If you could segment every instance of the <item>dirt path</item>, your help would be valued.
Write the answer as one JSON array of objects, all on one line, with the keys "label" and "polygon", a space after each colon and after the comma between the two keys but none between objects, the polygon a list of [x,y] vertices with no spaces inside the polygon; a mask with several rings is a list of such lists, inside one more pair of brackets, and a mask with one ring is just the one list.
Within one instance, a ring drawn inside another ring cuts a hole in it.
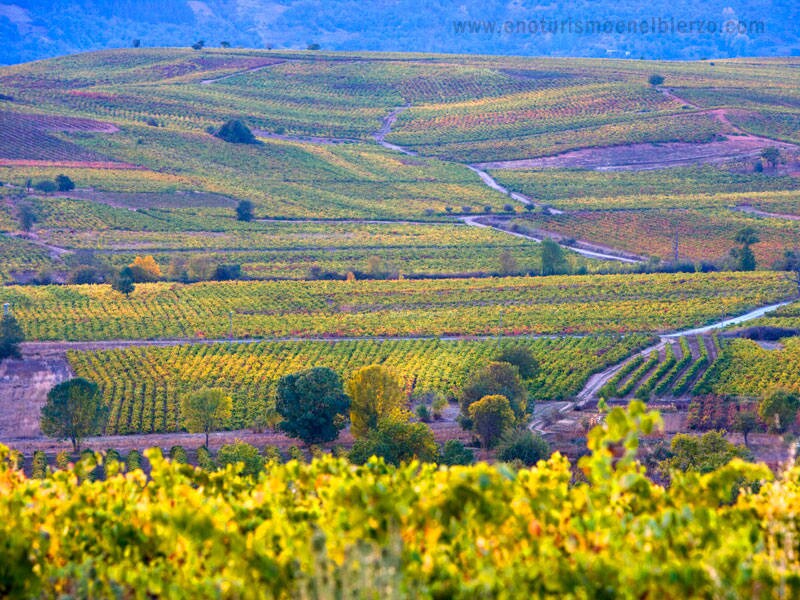
[{"label": "dirt path", "polygon": [[780,213],[773,213],[760,210],[755,208],[750,205],[744,204],[745,205],[740,205],[733,208],[731,210],[762,217],[779,219],[796,221],[800,221],[800,215],[796,215]]},{"label": "dirt path", "polygon": [[[645,261],[640,257],[636,257],[628,253],[607,247],[583,241],[578,241],[573,245],[561,245],[566,249],[591,259],[615,261],[630,264],[637,264]],[[477,227],[493,229],[520,238],[540,243],[547,238],[560,242],[565,238],[557,233],[537,230],[536,234],[527,234],[510,230],[498,221],[493,221],[491,217],[479,216],[460,217],[465,224]]]},{"label": "dirt path", "polygon": [[17,234],[8,232],[3,234],[8,237],[26,241],[31,244],[48,250],[51,260],[60,261],[64,255],[72,253],[72,250],[52,245],[45,242],[40,239],[37,234],[33,233],[25,234]]},{"label": "dirt path", "polygon": [[391,132],[391,129],[401,113],[409,109],[411,105],[407,104],[403,106],[395,108],[383,119],[380,129],[373,134],[373,139],[380,145],[390,150],[396,151],[411,156],[417,156],[417,152],[408,149],[398,145],[390,143],[385,141],[386,136]]},{"label": "dirt path", "polygon": [[215,78],[201,80],[199,85],[210,85],[238,76],[259,71],[287,62],[287,60],[276,60],[270,63],[244,70],[235,72],[230,74]]}]

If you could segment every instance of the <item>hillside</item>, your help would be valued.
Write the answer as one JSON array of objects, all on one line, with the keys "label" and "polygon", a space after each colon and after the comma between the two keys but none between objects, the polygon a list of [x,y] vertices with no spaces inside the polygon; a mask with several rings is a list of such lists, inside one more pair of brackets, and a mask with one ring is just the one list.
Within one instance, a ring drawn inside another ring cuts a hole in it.
[{"label": "hillside", "polygon": [[[426,2],[407,0],[366,4],[355,0],[335,0],[322,3],[311,0],[97,0],[90,2],[71,0],[5,0],[0,5],[0,64],[12,64],[83,51],[130,47],[134,39],[147,47],[168,46],[187,47],[201,39],[215,47],[224,41],[239,47],[301,49],[317,43],[327,50],[352,51],[415,51],[457,53],[672,59],[721,58],[739,56],[782,56],[800,52],[797,6],[790,2],[715,0],[703,3],[659,0],[648,3],[646,12],[636,2],[582,1],[568,3],[488,2],[441,0]],[[622,33],[604,28],[624,24]],[[736,33],[729,33],[724,27],[735,22]],[[506,33],[505,23],[513,24],[513,33]],[[642,30],[640,22],[645,21],[651,29]],[[601,33],[585,33],[595,26]],[[677,21],[686,23],[679,31]],[[659,21],[670,28],[660,29]]]}]

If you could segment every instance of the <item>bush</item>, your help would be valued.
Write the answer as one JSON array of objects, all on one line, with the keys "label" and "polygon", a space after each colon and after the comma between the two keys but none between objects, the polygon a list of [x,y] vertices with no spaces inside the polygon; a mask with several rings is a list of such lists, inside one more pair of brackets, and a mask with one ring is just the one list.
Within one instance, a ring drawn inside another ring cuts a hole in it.
[{"label": "bush", "polygon": [[216,457],[217,463],[219,468],[224,468],[228,465],[242,464],[242,468],[236,471],[245,476],[255,476],[264,468],[264,457],[260,455],[257,448],[240,440],[236,440],[234,444],[227,444],[220,447]]},{"label": "bush", "polygon": [[257,140],[248,126],[240,120],[236,119],[231,119],[220,128],[215,135],[219,138],[229,143],[244,144],[256,144]]},{"label": "bush", "polygon": [[549,457],[550,451],[548,444],[541,436],[526,429],[519,429],[508,433],[501,440],[497,447],[497,458],[505,462],[520,461],[526,466],[534,466],[539,460],[543,460]]},{"label": "bush", "polygon": [[197,463],[198,467],[207,471],[214,470],[216,466],[212,456],[209,450],[206,446],[201,446],[197,451]]},{"label": "bush", "polygon": [[126,458],[126,467],[128,472],[138,469],[142,469],[142,458],[141,453],[137,450],[131,450],[128,454]]},{"label": "bush", "polygon": [[71,178],[63,174],[59,174],[55,179],[55,181],[58,191],[64,192],[66,191],[70,191],[75,189],[75,185]]},{"label": "bush", "polygon": [[221,264],[217,266],[214,275],[214,279],[217,281],[230,281],[237,280],[242,278],[242,269],[240,264]]},{"label": "bush", "polygon": [[470,449],[465,447],[461,441],[457,440],[447,440],[443,446],[439,461],[441,464],[449,466],[462,465],[467,465],[471,464],[475,461],[474,452]]},{"label": "bush", "polygon": [[653,86],[657,86],[663,84],[665,80],[665,79],[662,75],[656,74],[652,74],[648,79],[648,83]]},{"label": "bush", "polygon": [[47,194],[54,192],[58,189],[57,185],[54,181],[48,180],[43,180],[38,182],[34,185],[34,189],[40,192]]},{"label": "bush", "polygon": [[170,458],[175,462],[179,463],[184,464],[188,463],[188,457],[185,449],[180,445],[175,445],[171,447],[169,454]]}]

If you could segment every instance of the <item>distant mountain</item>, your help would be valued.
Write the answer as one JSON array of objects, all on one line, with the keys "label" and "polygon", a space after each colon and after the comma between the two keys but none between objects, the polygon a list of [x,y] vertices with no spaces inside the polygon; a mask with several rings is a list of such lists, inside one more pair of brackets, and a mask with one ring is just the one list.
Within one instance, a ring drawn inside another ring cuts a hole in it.
[{"label": "distant mountain", "polygon": [[800,2],[759,0],[712,0],[700,2],[687,0],[559,0],[535,2],[526,0],[141,0],[0,0],[0,64],[12,64],[82,51],[131,46],[137,39],[142,46],[188,46],[200,40],[213,47],[223,42],[245,47],[304,48],[315,43],[328,50],[359,50],[672,59],[690,59],[753,56],[800,55]]}]

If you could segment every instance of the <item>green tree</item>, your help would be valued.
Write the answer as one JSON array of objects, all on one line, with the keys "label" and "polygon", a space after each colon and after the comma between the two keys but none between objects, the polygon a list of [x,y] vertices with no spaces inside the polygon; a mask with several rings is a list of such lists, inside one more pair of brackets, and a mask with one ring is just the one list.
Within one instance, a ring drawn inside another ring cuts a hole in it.
[{"label": "green tree", "polygon": [[216,461],[219,468],[224,468],[228,465],[242,464],[242,468],[239,472],[243,475],[248,476],[255,476],[263,470],[265,462],[264,458],[256,447],[246,443],[240,440],[236,440],[233,444],[226,444],[221,446],[216,456]]},{"label": "green tree", "polygon": [[539,372],[539,364],[529,349],[523,346],[517,346],[503,350],[496,356],[495,361],[508,363],[517,367],[521,378],[525,380],[529,380],[535,378]]},{"label": "green tree", "polygon": [[797,295],[800,296],[800,248],[793,248],[795,249],[785,251],[783,260],[778,265],[779,269],[786,272],[786,278],[797,288]]},{"label": "green tree", "polygon": [[403,415],[393,414],[386,417],[381,418],[375,428],[370,430],[365,437],[356,440],[349,455],[350,460],[356,464],[363,464],[373,456],[382,457],[387,463],[396,465],[413,460],[418,460],[422,462],[435,462],[438,457],[438,450],[432,430],[426,424],[410,422]]},{"label": "green tree", "polygon": [[32,230],[34,225],[38,220],[38,216],[35,210],[31,204],[26,202],[19,205],[17,212],[17,218],[20,228],[23,232],[28,233]]},{"label": "green tree", "polygon": [[748,435],[752,432],[757,431],[759,427],[759,421],[756,413],[750,410],[739,412],[735,417],[732,424],[732,429],[743,434],[745,447],[749,446],[748,441]]},{"label": "green tree", "polygon": [[749,246],[755,244],[759,242],[758,234],[755,228],[747,226],[739,230],[736,235],[734,241],[744,246]]},{"label": "green tree", "polygon": [[558,243],[548,237],[541,242],[541,274],[545,276],[567,273],[570,269],[562,247]]},{"label": "green tree", "polygon": [[47,436],[59,439],[70,439],[74,452],[80,452],[80,444],[85,437],[101,432],[107,417],[107,408],[98,391],[97,385],[83,378],[75,378],[59,384],[52,388],[48,394],[46,404],[41,408],[40,424],[42,432]]},{"label": "green tree", "polygon": [[[527,389],[521,379],[518,367],[506,362],[492,362],[472,374],[462,392],[460,400],[460,407],[463,416],[469,417],[469,406],[486,396],[495,395],[502,395],[508,400],[517,420],[523,420],[526,412],[528,395]],[[470,424],[465,423],[469,429]]]},{"label": "green tree", "polygon": [[800,396],[796,393],[792,391],[783,389],[774,389],[767,392],[762,398],[758,406],[758,415],[764,422],[768,424],[771,430],[779,432],[784,432],[791,428],[797,417],[798,410],[800,410]]},{"label": "green tree", "polygon": [[469,416],[473,423],[474,428],[481,440],[483,447],[487,449],[494,447],[504,433],[512,427],[516,421],[514,413],[507,397],[500,395],[488,395],[469,406]]},{"label": "green tree", "polygon": [[658,470],[664,477],[668,477],[671,471],[694,471],[702,473],[708,473],[722,467],[735,458],[746,459],[750,457],[750,451],[744,446],[734,445],[726,440],[722,431],[710,431],[700,436],[685,434],[679,434],[674,437],[670,446],[670,456],[659,463]]},{"label": "green tree", "polygon": [[215,136],[229,143],[244,144],[255,144],[257,141],[251,130],[245,123],[238,119],[232,119],[223,124]]},{"label": "green tree", "polygon": [[4,314],[0,323],[0,360],[8,358],[20,358],[20,351],[19,346],[24,340],[24,334],[20,325],[12,313],[9,311]]},{"label": "green tree", "polygon": [[407,403],[405,394],[398,380],[390,370],[381,365],[370,365],[357,370],[346,383],[345,389],[351,400],[350,412],[351,432],[355,438],[363,438],[372,430],[376,428],[380,419],[396,415],[402,415],[407,419]]},{"label": "green tree", "polygon": [[510,250],[506,249],[500,254],[499,262],[500,272],[504,275],[511,275],[519,272],[519,268],[517,260],[513,255]]},{"label": "green tree", "polygon": [[760,241],[756,230],[752,227],[747,226],[739,230],[735,236],[734,241],[742,246],[741,248],[735,248],[731,250],[731,255],[737,263],[738,270],[743,271],[753,271],[756,267],[756,259],[750,246]]},{"label": "green tree", "polygon": [[773,146],[771,146],[763,149],[760,156],[773,168],[775,168],[780,160],[780,152],[778,148]]},{"label": "green tree", "polygon": [[334,440],[346,423],[346,416],[350,407],[350,400],[343,390],[342,381],[339,375],[328,367],[316,367],[300,372],[283,376],[278,382],[276,408],[277,412],[284,419],[278,426],[288,435],[302,440],[307,444],[319,443]]},{"label": "green tree", "polygon": [[648,79],[648,83],[653,86],[663,85],[665,79],[662,75],[658,74],[651,74]]},{"label": "green tree", "polygon": [[72,179],[66,175],[62,174],[56,175],[55,181],[57,188],[57,190],[63,192],[70,191],[75,189],[75,185]]},{"label": "green tree", "polygon": [[220,47],[224,49],[227,49],[231,47],[231,44],[227,41],[221,41],[220,43]]},{"label": "green tree", "polygon": [[475,459],[474,452],[470,449],[465,447],[461,441],[453,439],[445,441],[439,460],[440,464],[451,466],[460,465],[468,465],[473,463]]},{"label": "green tree", "polygon": [[236,209],[237,221],[249,222],[254,219],[254,206],[252,202],[248,200],[240,200],[237,205]]},{"label": "green tree", "polygon": [[232,399],[224,390],[213,388],[207,388],[185,396],[181,400],[181,419],[184,426],[190,433],[205,433],[205,446],[208,447],[209,441],[209,433],[225,426],[231,417],[232,411]]},{"label": "green tree", "polygon": [[48,180],[41,180],[34,185],[34,189],[43,193],[48,194],[57,191],[57,185],[54,181]]},{"label": "green tree", "polygon": [[530,467],[534,465],[540,460],[546,459],[550,454],[549,444],[539,435],[534,433],[527,429],[516,429],[506,433],[500,440],[497,446],[496,454],[498,459],[506,462],[519,461],[526,466]]},{"label": "green tree", "polygon": [[112,289],[128,296],[135,290],[135,276],[130,266],[125,266],[113,277],[111,285]]}]

